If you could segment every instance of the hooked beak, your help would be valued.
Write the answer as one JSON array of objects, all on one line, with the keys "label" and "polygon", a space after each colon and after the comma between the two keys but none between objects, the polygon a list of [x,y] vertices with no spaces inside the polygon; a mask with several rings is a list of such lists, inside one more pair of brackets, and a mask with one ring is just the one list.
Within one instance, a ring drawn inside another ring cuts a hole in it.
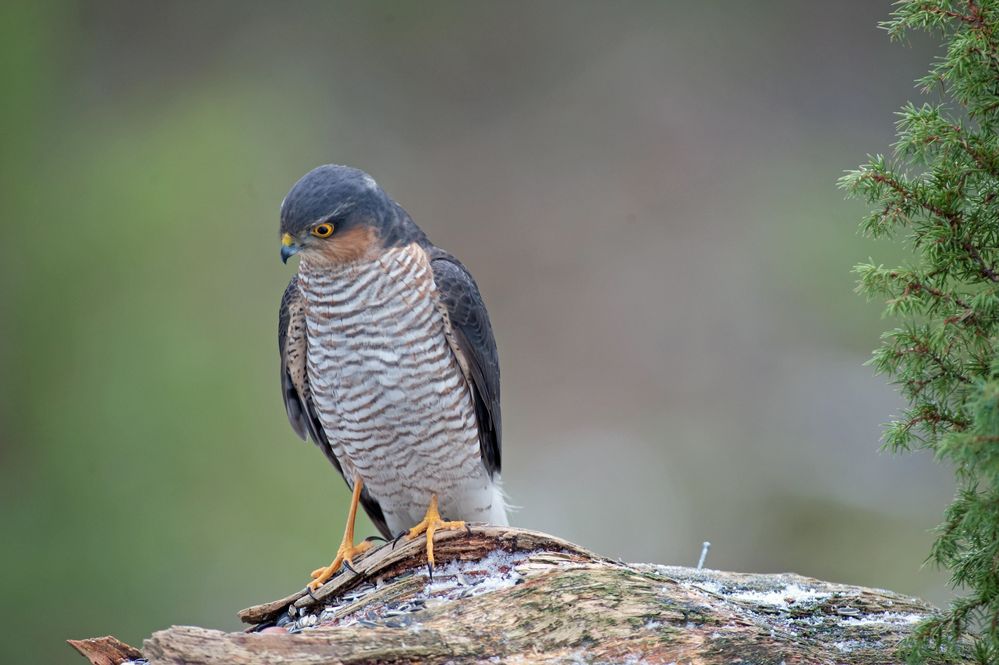
[{"label": "hooked beak", "polygon": [[289,233],[284,233],[281,238],[281,243],[282,245],[280,254],[283,263],[287,263],[288,259],[299,251],[299,247],[295,243],[294,239]]}]

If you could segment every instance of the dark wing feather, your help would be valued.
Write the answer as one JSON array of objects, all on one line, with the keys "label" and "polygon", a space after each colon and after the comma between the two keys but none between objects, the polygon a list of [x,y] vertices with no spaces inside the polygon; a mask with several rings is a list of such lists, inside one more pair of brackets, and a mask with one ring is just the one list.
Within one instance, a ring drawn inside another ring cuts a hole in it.
[{"label": "dark wing feather", "polygon": [[296,434],[304,440],[311,434],[314,424],[307,413],[306,406],[292,380],[289,370],[289,350],[286,346],[289,338],[289,328],[292,324],[293,315],[292,311],[294,307],[295,329],[291,332],[296,335],[302,334],[302,339],[294,342],[293,346],[304,362],[306,350],[302,318],[299,311],[301,295],[297,285],[297,275],[291,279],[283,295],[280,306],[278,338],[281,363],[282,396],[289,420]]},{"label": "dark wing feather", "polygon": [[[281,379],[283,400],[290,423],[299,437],[305,440],[307,436],[313,440],[343,477],[343,470],[330,445],[322,425],[318,418],[311,397],[305,365],[307,356],[307,338],[301,292],[298,286],[298,279],[295,275],[290,281],[281,300],[278,336],[281,365]],[[387,538],[394,536],[389,532],[381,506],[368,494],[366,488],[362,491],[361,503],[378,530]]]},{"label": "dark wing feather", "polygon": [[501,438],[500,375],[497,348],[486,309],[475,281],[459,260],[434,247],[430,254],[432,270],[439,295],[449,315],[456,353],[467,367],[467,374],[473,390],[475,409],[479,428],[480,450],[484,465],[491,476],[501,472]]}]

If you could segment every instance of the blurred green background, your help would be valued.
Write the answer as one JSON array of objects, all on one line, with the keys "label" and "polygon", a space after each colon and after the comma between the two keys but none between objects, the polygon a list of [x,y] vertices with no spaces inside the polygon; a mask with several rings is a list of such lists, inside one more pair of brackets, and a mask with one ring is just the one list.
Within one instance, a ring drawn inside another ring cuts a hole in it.
[{"label": "blurred green background", "polygon": [[279,398],[276,320],[279,297],[293,268],[278,259],[277,214],[283,195],[298,177],[321,162],[347,163],[369,170],[430,234],[472,268],[489,306],[504,368],[504,478],[521,526],[544,529],[624,560],[693,564],[703,539],[713,541],[708,566],[745,571],[791,571],[842,582],[888,587],[943,602],[948,594],[942,573],[920,567],[952,487],[949,471],[920,456],[891,457],[878,452],[879,425],[900,407],[893,390],[862,365],[884,327],[878,308],[854,295],[851,265],[870,256],[891,262],[895,251],[857,237],[861,205],[842,201],[835,178],[893,140],[893,111],[917,94],[911,85],[937,50],[932,41],[893,46],[875,24],[890,11],[890,0],[714,2],[163,3],[142,2],[0,3],[0,230],[0,473],[2,662],[81,662],[61,640],[112,633],[135,645],[152,631],[178,622],[236,629],[236,609],[299,589],[314,566],[328,561],[340,537],[348,495],[343,483],[316,449],[294,438]]}]

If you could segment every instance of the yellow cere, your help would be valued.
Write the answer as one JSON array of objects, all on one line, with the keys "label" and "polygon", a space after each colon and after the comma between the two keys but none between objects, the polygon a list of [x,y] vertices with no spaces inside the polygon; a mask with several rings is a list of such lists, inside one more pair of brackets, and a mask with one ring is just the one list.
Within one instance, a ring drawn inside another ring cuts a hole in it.
[{"label": "yellow cere", "polygon": [[284,233],[281,238],[281,242],[283,246],[289,246],[293,244],[293,238],[289,233]]}]

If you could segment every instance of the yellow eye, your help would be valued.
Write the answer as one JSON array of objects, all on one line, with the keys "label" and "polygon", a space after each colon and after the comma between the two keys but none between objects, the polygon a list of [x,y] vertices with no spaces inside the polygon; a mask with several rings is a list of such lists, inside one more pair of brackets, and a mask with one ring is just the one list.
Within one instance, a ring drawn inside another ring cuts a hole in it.
[{"label": "yellow eye", "polygon": [[323,223],[314,227],[311,232],[314,236],[321,238],[327,238],[332,234],[334,229],[332,224],[327,223]]}]

